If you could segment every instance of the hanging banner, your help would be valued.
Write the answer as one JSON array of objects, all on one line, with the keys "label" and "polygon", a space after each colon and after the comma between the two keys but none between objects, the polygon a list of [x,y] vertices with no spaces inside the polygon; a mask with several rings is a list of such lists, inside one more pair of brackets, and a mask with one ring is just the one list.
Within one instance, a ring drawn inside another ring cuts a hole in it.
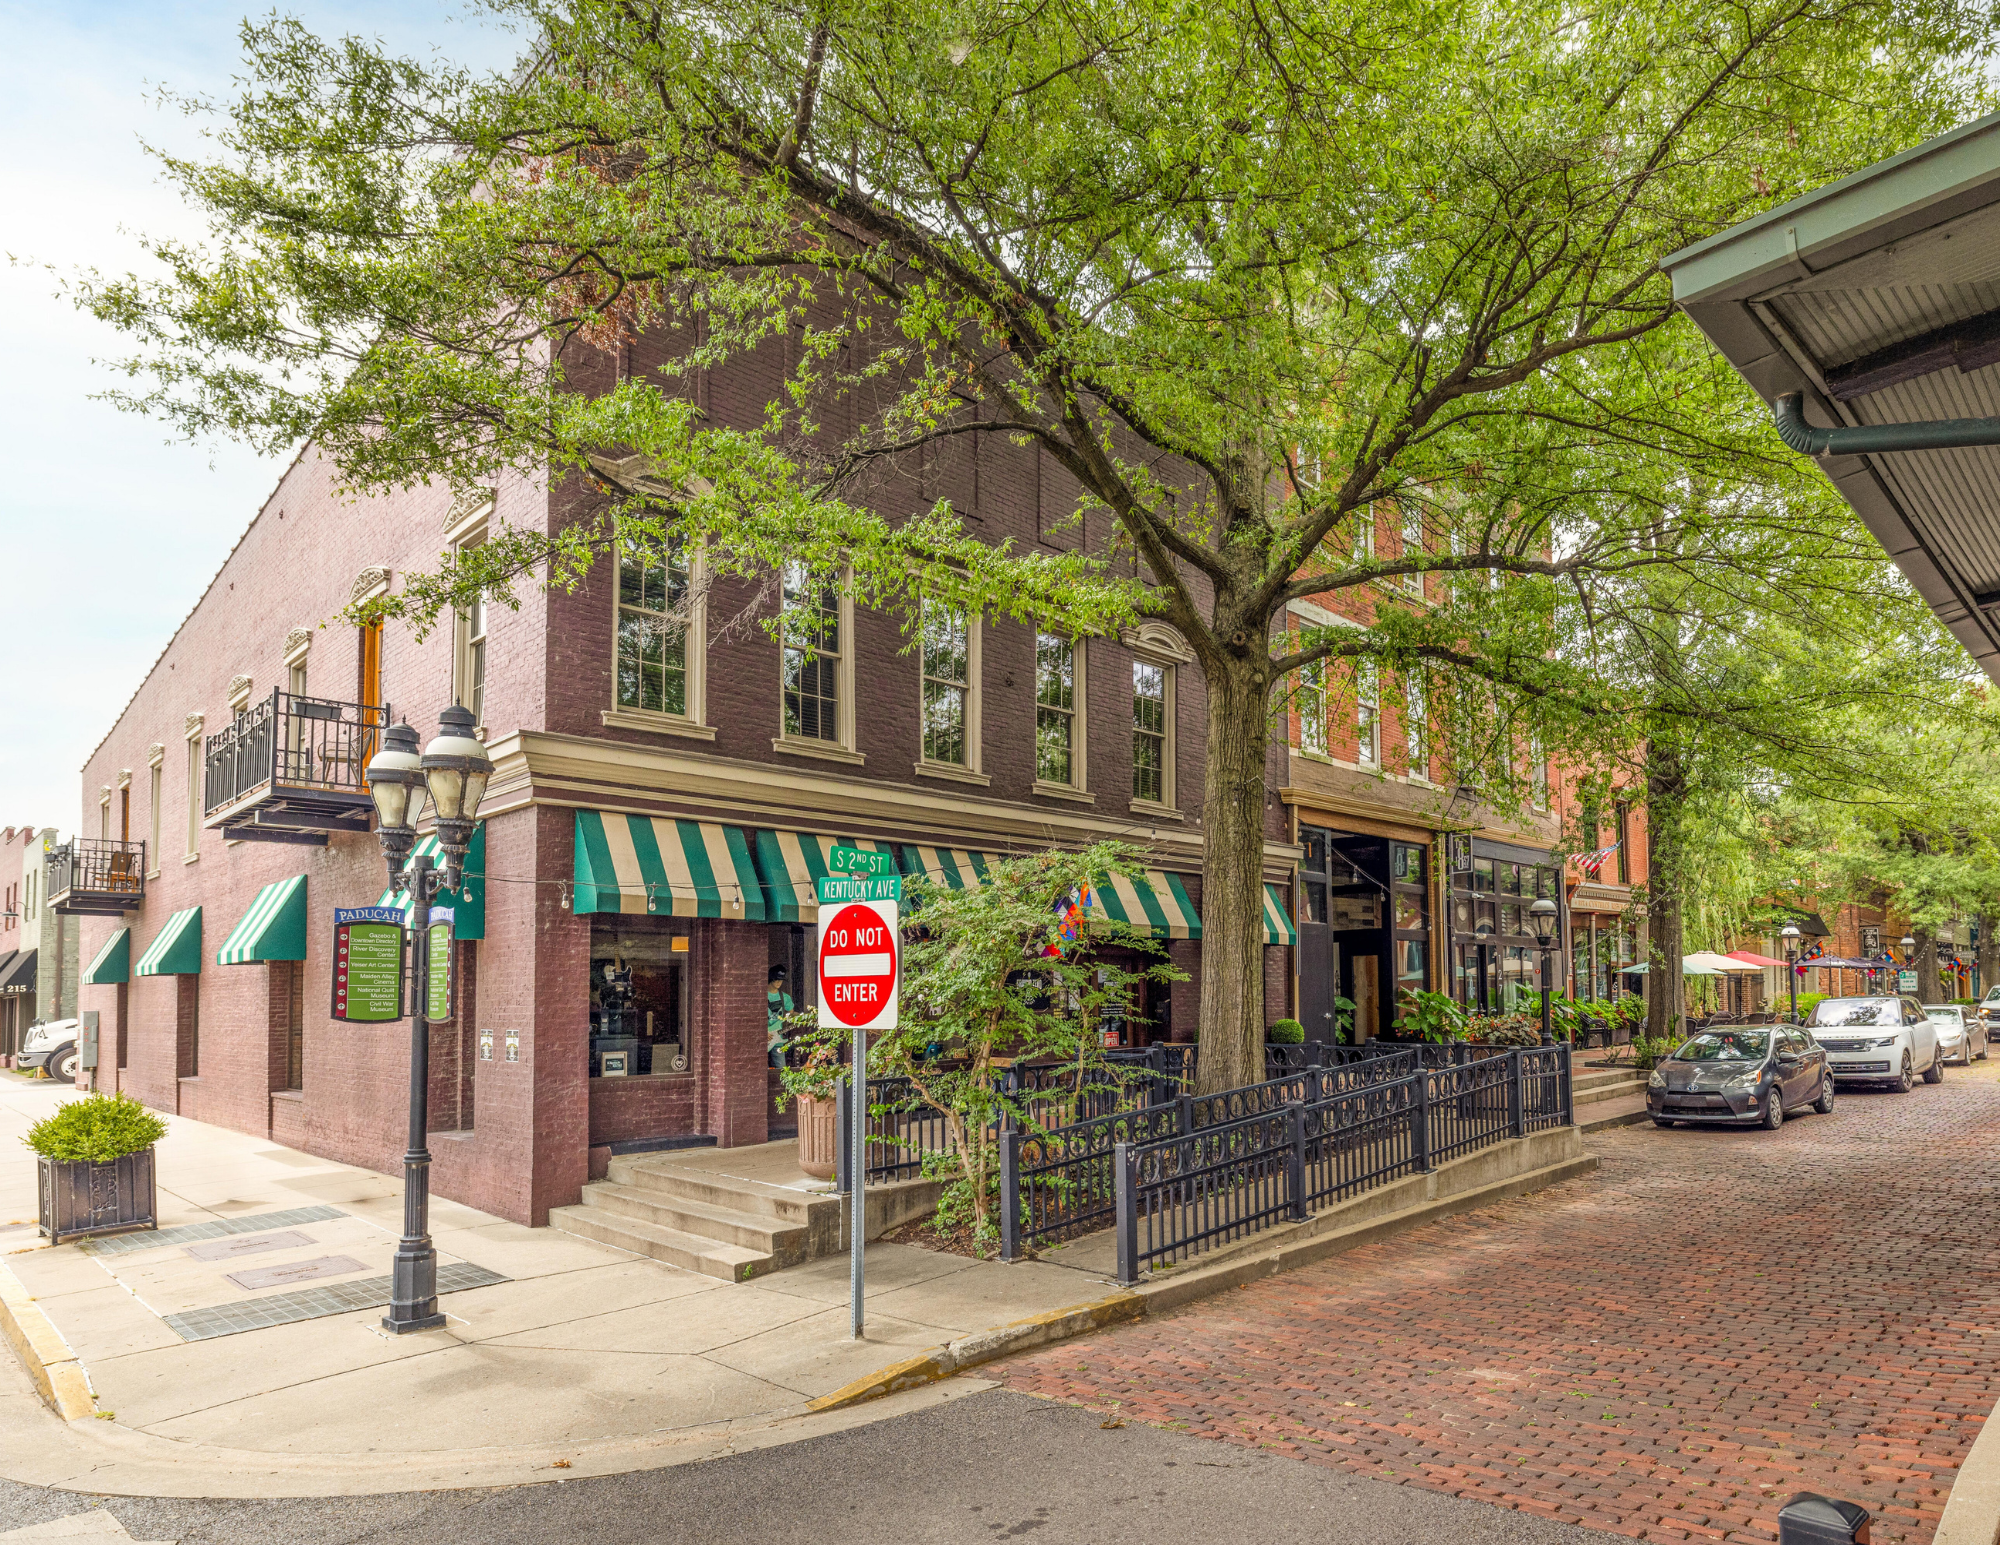
[{"label": "hanging banner", "polygon": [[403,912],[395,907],[375,907],[335,909],[334,926],[331,1018],[339,1021],[369,1023],[390,1022],[404,1017],[403,984],[406,959],[406,935]]},{"label": "hanging banner", "polygon": [[427,980],[425,1016],[431,1024],[450,1021],[453,996],[452,970],[455,953],[452,948],[454,913],[451,908],[433,907],[425,937]]}]

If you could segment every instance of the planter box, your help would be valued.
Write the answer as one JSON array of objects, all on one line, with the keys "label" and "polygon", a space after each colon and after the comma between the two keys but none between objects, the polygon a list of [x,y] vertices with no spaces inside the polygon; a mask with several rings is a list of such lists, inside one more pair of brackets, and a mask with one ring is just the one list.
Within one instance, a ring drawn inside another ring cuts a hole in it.
[{"label": "planter box", "polygon": [[824,1181],[834,1177],[839,1157],[839,1126],[836,1100],[824,1100],[802,1095],[797,1098],[798,1127],[797,1132],[798,1160],[801,1171],[810,1177]]},{"label": "planter box", "polygon": [[54,1245],[73,1238],[157,1228],[156,1175],[152,1148],[108,1162],[58,1161],[39,1156],[39,1229]]}]

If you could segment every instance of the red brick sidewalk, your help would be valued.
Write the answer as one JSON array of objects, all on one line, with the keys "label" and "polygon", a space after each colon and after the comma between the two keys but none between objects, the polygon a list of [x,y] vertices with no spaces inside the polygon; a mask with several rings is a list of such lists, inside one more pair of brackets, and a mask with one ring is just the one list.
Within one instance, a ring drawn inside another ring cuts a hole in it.
[{"label": "red brick sidewalk", "polygon": [[1876,1512],[1876,1545],[1928,1541],[1962,1457],[2000,1393],[1995,1236],[2000,1177],[2000,1088],[1960,1077],[1904,1095],[1844,1093],[1833,1117],[1797,1116],[1778,1134],[1624,1128],[1592,1137],[1603,1171],[1544,1194],[1455,1219],[1164,1316],[998,1365],[1008,1386],[1207,1436],[1647,1539],[1771,1539],[1778,1505],[1797,1489],[1857,1499]]}]

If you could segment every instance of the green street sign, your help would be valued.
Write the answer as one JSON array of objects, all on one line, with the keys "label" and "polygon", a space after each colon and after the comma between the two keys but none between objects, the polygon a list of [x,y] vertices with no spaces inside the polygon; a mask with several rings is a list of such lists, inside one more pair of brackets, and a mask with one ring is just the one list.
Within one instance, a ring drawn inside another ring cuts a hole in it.
[{"label": "green street sign", "polygon": [[451,1018],[453,913],[450,909],[433,908],[432,920],[426,931],[427,991],[425,1018],[432,1023],[446,1022]]},{"label": "green street sign", "polygon": [[866,851],[845,845],[835,845],[828,851],[829,868],[839,874],[852,875],[888,875],[893,872],[891,855],[885,852]]},{"label": "green street sign", "polygon": [[403,1016],[403,983],[406,935],[400,909],[383,907],[335,909],[331,1018],[342,1021],[372,1023],[395,1021]]},{"label": "green street sign", "polygon": [[825,876],[816,881],[818,903],[822,907],[848,902],[900,902],[902,897],[902,877],[897,874],[867,876]]}]

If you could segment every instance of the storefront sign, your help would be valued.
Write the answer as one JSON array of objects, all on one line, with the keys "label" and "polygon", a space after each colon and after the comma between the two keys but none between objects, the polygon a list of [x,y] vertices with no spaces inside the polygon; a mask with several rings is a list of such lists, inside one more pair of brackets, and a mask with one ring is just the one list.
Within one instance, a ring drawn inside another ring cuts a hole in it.
[{"label": "storefront sign", "polygon": [[452,971],[454,952],[452,948],[454,913],[450,908],[432,907],[425,939],[427,975],[426,1019],[433,1024],[450,1020],[453,997]]},{"label": "storefront sign", "polygon": [[885,876],[893,873],[890,853],[867,851],[843,845],[834,845],[828,852],[828,865],[835,873],[847,875]]},{"label": "storefront sign", "polygon": [[332,1017],[338,1021],[380,1023],[402,1018],[406,939],[402,909],[378,906],[334,910]]},{"label": "storefront sign", "polygon": [[818,940],[819,1024],[823,1027],[896,1028],[898,1007],[900,876],[845,879],[824,878],[817,881],[819,909]]}]

